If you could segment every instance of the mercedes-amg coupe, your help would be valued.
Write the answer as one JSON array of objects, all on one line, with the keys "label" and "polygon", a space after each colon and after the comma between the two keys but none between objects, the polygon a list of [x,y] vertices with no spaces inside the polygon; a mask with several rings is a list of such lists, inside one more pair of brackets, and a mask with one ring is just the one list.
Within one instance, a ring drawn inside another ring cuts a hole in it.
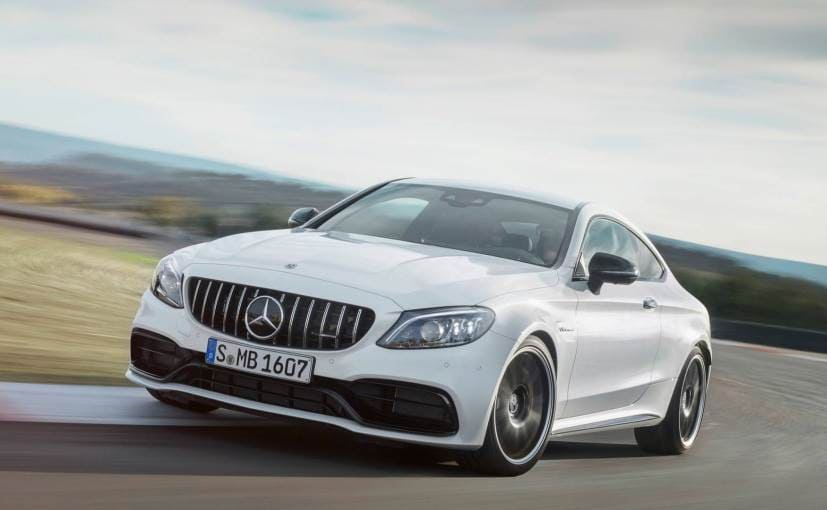
[{"label": "mercedes-amg coupe", "polygon": [[702,304],[682,288],[648,237],[618,213],[598,205],[573,201],[539,192],[496,189],[472,183],[404,178],[360,191],[322,212],[312,208],[297,209],[289,219],[287,229],[239,234],[179,250],[161,260],[134,320],[128,378],[162,402],[202,413],[219,407],[326,423],[368,436],[447,448],[464,465],[484,473],[514,475],[527,471],[540,459],[550,438],[605,429],[631,428],[642,449],[672,455],[689,449],[696,439],[703,415],[711,362],[709,317]]}]

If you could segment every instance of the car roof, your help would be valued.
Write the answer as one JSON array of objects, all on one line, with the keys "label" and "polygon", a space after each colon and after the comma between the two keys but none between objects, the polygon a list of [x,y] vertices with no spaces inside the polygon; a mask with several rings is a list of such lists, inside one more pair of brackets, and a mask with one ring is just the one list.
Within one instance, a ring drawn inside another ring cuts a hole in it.
[{"label": "car roof", "polygon": [[585,203],[581,201],[547,192],[535,190],[523,189],[516,187],[500,186],[493,184],[483,183],[472,181],[435,178],[408,178],[397,181],[406,183],[452,187],[500,194],[545,203],[566,209],[573,210]]}]

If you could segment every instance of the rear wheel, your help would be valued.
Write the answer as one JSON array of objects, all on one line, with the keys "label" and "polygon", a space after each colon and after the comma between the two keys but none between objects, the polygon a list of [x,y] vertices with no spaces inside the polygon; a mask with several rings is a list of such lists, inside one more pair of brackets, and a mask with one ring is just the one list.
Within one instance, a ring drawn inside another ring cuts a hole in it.
[{"label": "rear wheel", "polygon": [[680,454],[692,447],[699,432],[704,412],[707,386],[708,369],[705,358],[699,348],[695,347],[690,354],[678,379],[666,416],[662,422],[656,426],[635,429],[635,435],[638,445],[645,451],[661,454]]},{"label": "rear wheel", "polygon": [[218,409],[218,406],[209,404],[189,398],[180,393],[176,392],[161,391],[147,388],[149,394],[162,403],[186,410],[199,413],[207,413]]},{"label": "rear wheel", "polygon": [[465,454],[461,462],[465,466],[481,473],[510,476],[523,474],[534,466],[544,452],[553,419],[555,396],[555,376],[550,354],[544,344],[535,337],[529,337],[510,359],[498,389],[494,405],[490,417],[484,444],[479,450]]}]

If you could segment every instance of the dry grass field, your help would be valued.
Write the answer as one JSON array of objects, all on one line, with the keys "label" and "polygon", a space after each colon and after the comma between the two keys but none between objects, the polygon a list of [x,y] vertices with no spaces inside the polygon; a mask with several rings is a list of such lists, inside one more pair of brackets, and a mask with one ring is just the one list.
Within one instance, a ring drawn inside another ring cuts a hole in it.
[{"label": "dry grass field", "polygon": [[58,204],[77,200],[78,196],[59,187],[51,186],[22,183],[0,179],[0,197],[5,198],[24,203],[45,205]]},{"label": "dry grass field", "polygon": [[137,308],[139,297],[147,287],[156,258],[138,251],[122,249],[118,240],[97,241],[84,237],[75,238],[25,223],[17,224],[0,222],[0,380],[97,384],[127,384],[123,375],[128,359],[128,338],[131,320]]}]

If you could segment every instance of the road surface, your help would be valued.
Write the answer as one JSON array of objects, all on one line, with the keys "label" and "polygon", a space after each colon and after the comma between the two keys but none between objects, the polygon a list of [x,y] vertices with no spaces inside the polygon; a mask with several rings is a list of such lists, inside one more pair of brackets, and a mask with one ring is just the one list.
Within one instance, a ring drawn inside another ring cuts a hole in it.
[{"label": "road surface", "polygon": [[420,448],[377,445],[331,428],[259,420],[228,412],[203,418],[164,408],[135,388],[71,388],[54,386],[0,384],[0,509],[57,508],[240,509],[244,508],[355,509],[577,509],[713,508],[718,509],[827,509],[827,356],[716,342],[713,357],[712,385],[707,413],[698,443],[687,455],[672,457],[648,456],[637,448],[630,432],[604,433],[552,442],[542,460],[526,475],[516,478],[487,478],[467,474],[437,452]]}]

